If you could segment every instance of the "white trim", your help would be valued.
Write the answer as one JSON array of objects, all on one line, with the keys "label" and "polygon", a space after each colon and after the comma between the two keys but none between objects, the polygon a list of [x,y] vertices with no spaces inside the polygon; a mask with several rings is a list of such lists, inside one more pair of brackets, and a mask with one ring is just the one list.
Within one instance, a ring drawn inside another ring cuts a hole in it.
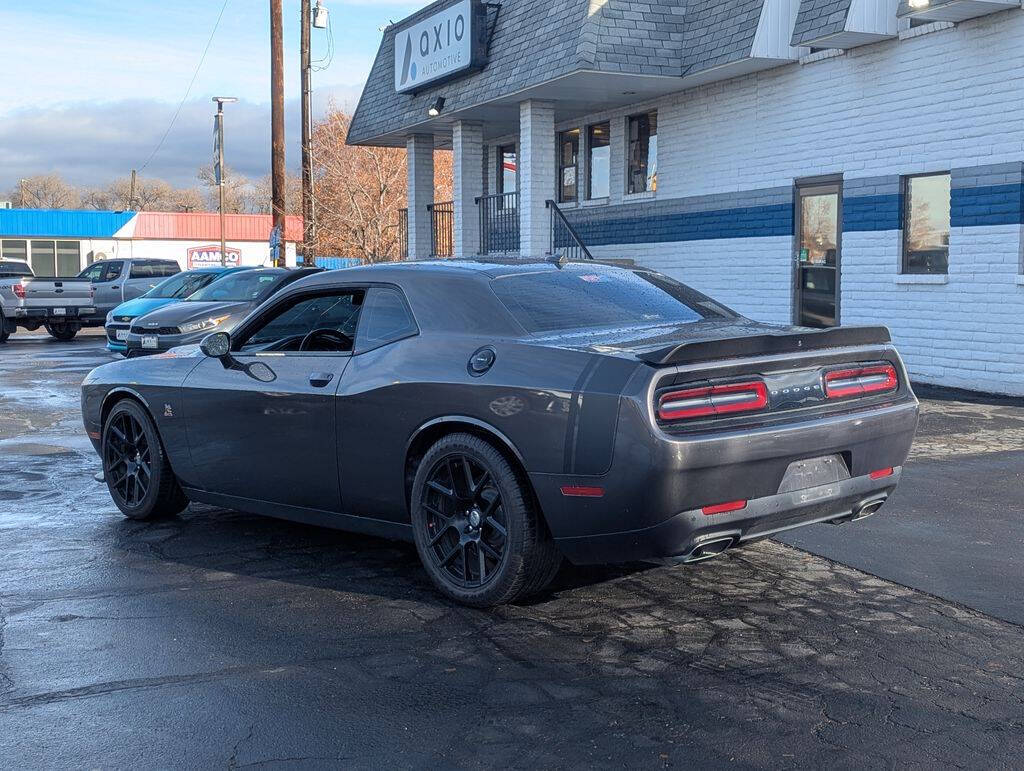
[{"label": "white trim", "polygon": [[932,33],[951,29],[956,27],[955,22],[946,22],[938,21],[916,27],[912,27],[899,31],[899,40],[906,40]]},{"label": "white trim", "polygon": [[1024,275],[1019,275],[1015,276],[1015,281],[1016,285],[1024,287]]},{"label": "white trim", "polygon": [[949,278],[948,274],[900,274],[894,277],[894,283],[900,285],[945,285],[949,283]]}]

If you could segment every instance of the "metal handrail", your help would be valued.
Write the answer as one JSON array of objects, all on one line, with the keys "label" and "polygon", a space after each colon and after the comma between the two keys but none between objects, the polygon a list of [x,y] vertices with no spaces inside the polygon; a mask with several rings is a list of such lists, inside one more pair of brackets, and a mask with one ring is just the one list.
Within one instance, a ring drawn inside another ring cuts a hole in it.
[{"label": "metal handrail", "polygon": [[518,192],[482,196],[474,199],[478,208],[480,239],[480,254],[484,255],[497,252],[519,252],[520,245],[519,196]]},{"label": "metal handrail", "polygon": [[546,200],[546,207],[551,211],[550,230],[550,253],[555,254],[557,249],[563,249],[566,257],[570,259],[582,259],[593,260],[593,256],[571,224],[567,219],[554,200]]},{"label": "metal handrail", "polygon": [[445,201],[428,205],[427,210],[431,217],[432,257],[449,258],[454,255],[454,201]]}]

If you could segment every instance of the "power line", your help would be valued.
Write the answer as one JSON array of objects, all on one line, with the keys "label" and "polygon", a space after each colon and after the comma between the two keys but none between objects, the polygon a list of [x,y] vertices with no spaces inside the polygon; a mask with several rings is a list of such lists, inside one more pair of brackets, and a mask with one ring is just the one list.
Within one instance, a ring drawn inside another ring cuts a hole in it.
[{"label": "power line", "polygon": [[231,0],[224,0],[206,45],[182,99],[174,113],[167,128],[156,146],[145,162],[140,166],[139,171],[144,171],[162,147],[173,127],[184,105],[188,98],[211,46],[213,40],[228,4]]}]

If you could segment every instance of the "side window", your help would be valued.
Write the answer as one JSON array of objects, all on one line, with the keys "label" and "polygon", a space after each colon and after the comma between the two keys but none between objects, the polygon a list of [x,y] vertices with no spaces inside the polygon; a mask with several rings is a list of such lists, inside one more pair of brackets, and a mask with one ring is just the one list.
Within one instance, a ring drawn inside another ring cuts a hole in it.
[{"label": "side window", "polygon": [[87,279],[91,282],[95,283],[101,281],[106,269],[105,263],[95,263],[83,271],[77,276],[80,278]]},{"label": "side window", "polygon": [[260,327],[241,343],[238,350],[242,352],[351,352],[364,297],[364,290],[343,291],[300,298],[280,308]]},{"label": "side window", "polygon": [[168,277],[176,275],[180,272],[180,267],[178,264],[170,262],[153,262],[153,275],[156,277]]},{"label": "side window", "polygon": [[356,349],[358,354],[416,334],[418,329],[401,292],[393,288],[374,288],[369,291],[363,312],[363,317],[359,328]]},{"label": "side window", "polygon": [[148,279],[153,277],[154,273],[152,265],[147,261],[132,261],[129,277],[131,279]]},{"label": "side window", "polygon": [[105,271],[99,280],[101,282],[111,282],[117,280],[120,276],[123,269],[123,262],[119,261],[105,263]]}]

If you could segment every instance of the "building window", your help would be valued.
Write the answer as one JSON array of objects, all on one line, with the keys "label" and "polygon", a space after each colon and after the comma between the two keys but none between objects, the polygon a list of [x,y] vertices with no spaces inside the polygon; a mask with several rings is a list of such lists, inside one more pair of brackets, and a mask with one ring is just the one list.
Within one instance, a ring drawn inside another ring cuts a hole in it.
[{"label": "building window", "polygon": [[903,215],[903,272],[910,274],[948,274],[948,265],[951,222],[951,177],[949,173],[940,173],[905,177],[903,181],[904,210]]},{"label": "building window", "polygon": [[36,276],[45,277],[52,277],[56,275],[55,249],[53,241],[32,240],[31,245],[31,266]]},{"label": "building window", "polygon": [[27,241],[23,240],[3,240],[0,244],[0,256],[4,260],[14,260],[28,263],[28,256]]},{"label": "building window", "polygon": [[512,193],[517,191],[517,173],[518,169],[516,148],[514,144],[498,147],[498,172],[497,177],[499,194]]},{"label": "building window", "polygon": [[73,277],[78,275],[81,269],[80,248],[78,241],[56,241],[56,264],[57,270],[56,275],[59,277]]},{"label": "building window", "polygon": [[558,140],[559,203],[574,203],[578,201],[578,161],[580,145],[580,129],[559,133]]},{"label": "building window", "polygon": [[610,185],[610,122],[606,122],[589,126],[587,134],[587,146],[589,155],[587,199],[601,199],[609,197]]},{"label": "building window", "polygon": [[632,194],[657,191],[657,111],[630,117],[628,121],[628,193]]}]

